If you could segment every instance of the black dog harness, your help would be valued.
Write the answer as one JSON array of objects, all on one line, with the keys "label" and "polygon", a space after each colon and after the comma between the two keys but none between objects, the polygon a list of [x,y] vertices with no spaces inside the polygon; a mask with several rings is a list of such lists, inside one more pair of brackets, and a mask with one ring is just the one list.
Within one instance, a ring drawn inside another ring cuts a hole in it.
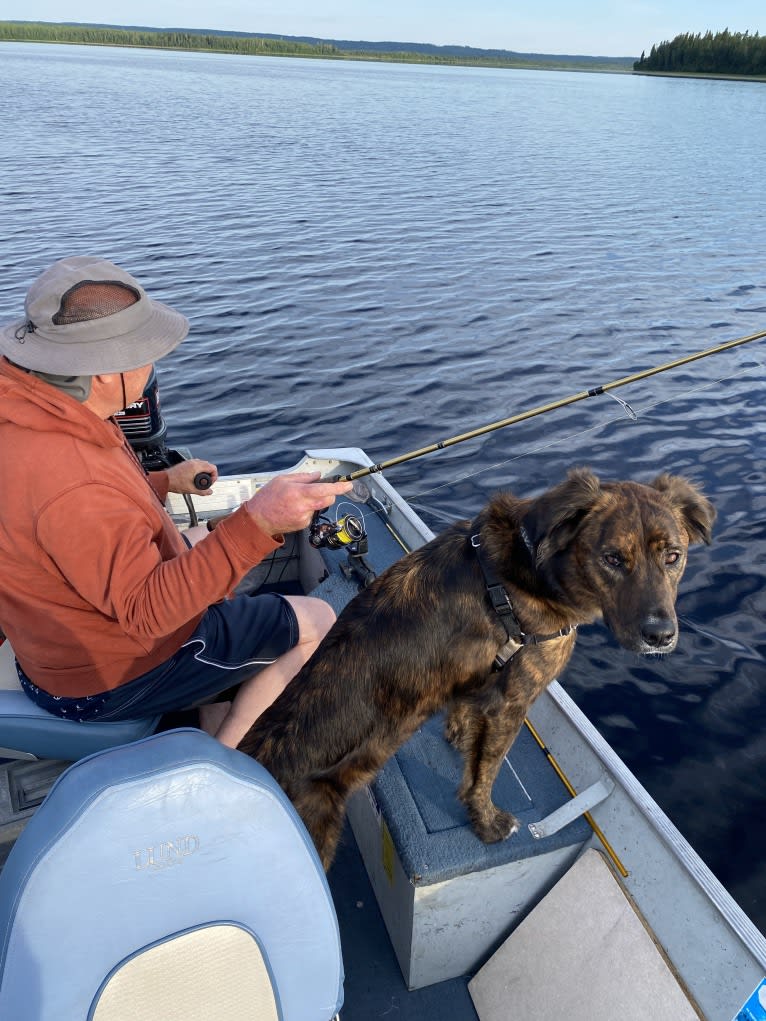
[{"label": "black dog harness", "polygon": [[498,671],[524,646],[565,637],[576,630],[577,625],[567,625],[554,633],[538,635],[524,633],[514,612],[508,593],[481,549],[480,535],[476,533],[469,537],[469,544],[475,552],[476,558],[482,572],[489,601],[498,616],[507,636],[507,641],[499,650],[493,663],[492,671]]}]

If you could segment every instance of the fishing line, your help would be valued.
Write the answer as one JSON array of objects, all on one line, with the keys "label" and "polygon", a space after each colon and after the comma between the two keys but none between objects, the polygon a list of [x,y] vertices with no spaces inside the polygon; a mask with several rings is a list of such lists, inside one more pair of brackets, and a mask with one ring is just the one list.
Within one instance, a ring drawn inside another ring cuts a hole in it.
[{"label": "fishing line", "polygon": [[607,395],[621,406],[628,417],[634,421],[638,421],[638,415],[629,404],[617,395],[608,391],[606,395]]},{"label": "fishing line", "polygon": [[[407,501],[415,506],[424,497],[476,477],[481,474],[497,469],[531,455],[545,451],[563,443],[571,445],[570,441],[576,441],[589,434],[602,429],[604,425],[621,421],[621,416],[609,416],[605,422],[601,421],[584,429],[538,444],[502,461],[468,472],[445,483],[411,496],[405,495]],[[723,382],[741,377],[752,370],[752,366],[746,366],[738,371],[678,392],[669,397],[658,399],[635,412],[629,405],[625,405],[626,413],[633,421],[637,421],[639,416],[644,417],[661,406],[712,388]],[[422,503],[420,505],[435,517],[452,522],[460,516],[450,516]],[[753,356],[754,361],[763,369],[763,363]],[[621,405],[625,402],[618,401]]]},{"label": "fishing line", "polygon": [[727,342],[618,379],[537,407],[432,444],[338,477],[337,481],[352,481],[403,463],[491,432],[573,404],[591,397],[600,396],[617,388],[648,378],[652,376],[766,337],[766,330]]},{"label": "fishing line", "polygon": [[[341,501],[335,505],[335,523],[341,521],[350,514],[355,516],[364,524],[365,518],[363,513],[357,505],[346,501]],[[344,507],[348,509],[343,513]]]}]

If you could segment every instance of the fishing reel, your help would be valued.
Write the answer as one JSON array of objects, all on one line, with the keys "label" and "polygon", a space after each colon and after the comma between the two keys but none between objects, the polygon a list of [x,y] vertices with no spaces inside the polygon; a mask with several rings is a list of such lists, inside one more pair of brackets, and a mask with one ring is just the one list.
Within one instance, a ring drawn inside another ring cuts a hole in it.
[{"label": "fishing reel", "polygon": [[315,512],[309,527],[309,543],[316,548],[326,548],[335,550],[354,546],[358,547],[367,538],[363,520],[349,513],[333,522],[319,513]]}]

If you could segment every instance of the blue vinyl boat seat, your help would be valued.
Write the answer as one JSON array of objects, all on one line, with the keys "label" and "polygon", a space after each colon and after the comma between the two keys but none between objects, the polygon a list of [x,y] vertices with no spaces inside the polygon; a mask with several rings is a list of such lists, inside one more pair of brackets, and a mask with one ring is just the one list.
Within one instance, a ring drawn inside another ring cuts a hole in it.
[{"label": "blue vinyl boat seat", "polygon": [[0,646],[0,758],[21,755],[32,755],[38,758],[74,761],[101,750],[137,740],[154,732],[159,722],[159,716],[130,721],[81,723],[56,717],[37,706],[26,696],[20,686],[10,643],[6,640]]},{"label": "blue vinyl boat seat", "polygon": [[64,771],[17,841],[0,876],[0,1017],[17,1021],[133,1021],[137,1018],[182,1018],[189,1021],[331,1021],[343,1000],[343,969],[337,919],[325,876],[313,845],[297,813],[269,773],[255,761],[193,728],[166,731],[80,760]]}]

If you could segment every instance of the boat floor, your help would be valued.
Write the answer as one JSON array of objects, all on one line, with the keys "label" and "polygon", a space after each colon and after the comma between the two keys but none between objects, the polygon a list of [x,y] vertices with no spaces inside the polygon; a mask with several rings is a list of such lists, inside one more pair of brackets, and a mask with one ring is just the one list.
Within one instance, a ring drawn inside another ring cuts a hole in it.
[{"label": "boat floor", "polygon": [[369,1021],[380,1018],[401,1021],[478,1021],[467,986],[470,975],[411,991],[407,989],[363,862],[350,827],[347,822],[334,864],[327,875],[338,917],[345,972],[345,1000],[340,1013],[341,1021]]}]

